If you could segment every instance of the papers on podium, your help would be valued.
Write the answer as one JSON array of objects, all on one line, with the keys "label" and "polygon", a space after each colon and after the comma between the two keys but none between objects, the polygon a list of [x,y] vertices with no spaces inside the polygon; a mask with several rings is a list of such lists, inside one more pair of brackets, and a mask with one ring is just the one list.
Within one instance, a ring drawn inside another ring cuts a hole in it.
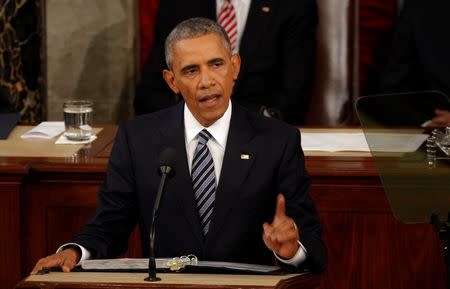
[{"label": "papers on podium", "polygon": [[[428,134],[421,133],[421,131],[413,130],[415,131],[397,132],[392,132],[366,131],[366,133],[307,133],[301,132],[302,137],[301,144],[304,151],[323,151],[332,152],[347,151],[380,152],[403,153],[416,151],[424,142],[427,138]],[[369,149],[368,141],[371,144]]]},{"label": "papers on podium", "polygon": [[64,132],[65,128],[64,122],[49,121],[45,121],[34,127],[21,136],[22,139],[51,139]]},{"label": "papers on podium", "polygon": [[[256,274],[278,275],[285,273],[277,266],[273,266],[252,264],[214,261],[197,261],[197,265],[185,265],[183,272],[215,273]],[[84,271],[99,271],[132,272],[147,272],[148,268],[148,258],[120,258],[118,259],[109,259],[87,260],[81,262],[81,269]],[[156,261],[157,270],[160,272],[171,272],[168,263],[172,258],[157,258]]]}]

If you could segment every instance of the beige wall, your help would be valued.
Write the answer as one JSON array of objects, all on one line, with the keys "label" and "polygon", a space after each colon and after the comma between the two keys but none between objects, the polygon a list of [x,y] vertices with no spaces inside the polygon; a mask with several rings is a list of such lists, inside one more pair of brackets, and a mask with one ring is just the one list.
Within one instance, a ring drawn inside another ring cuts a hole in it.
[{"label": "beige wall", "polygon": [[137,1],[133,0],[46,0],[45,14],[46,50],[47,102],[47,120],[62,120],[62,106],[65,99],[88,99],[94,101],[95,110],[94,123],[116,123],[129,118],[132,113],[132,103],[134,96],[137,60]]}]

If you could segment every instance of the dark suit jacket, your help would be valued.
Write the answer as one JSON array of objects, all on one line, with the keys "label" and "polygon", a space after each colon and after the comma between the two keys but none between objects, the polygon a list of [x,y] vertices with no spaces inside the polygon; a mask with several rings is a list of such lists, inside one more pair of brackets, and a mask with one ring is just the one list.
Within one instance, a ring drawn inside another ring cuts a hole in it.
[{"label": "dark suit jacket", "polygon": [[[235,86],[233,99],[251,110],[259,112],[262,105],[279,110],[286,121],[292,124],[302,124],[310,99],[313,75],[315,43],[315,31],[317,19],[317,9],[315,0],[260,0],[251,2],[248,17],[239,50],[242,60],[241,72]],[[151,53],[144,67],[142,78],[137,90],[134,105],[136,114],[152,112],[175,104],[178,100],[173,94],[165,83],[162,77],[162,70],[166,67],[164,57],[164,42],[166,37],[175,26],[182,21],[192,17],[204,17],[216,20],[215,0],[165,0],[160,2],[156,25],[155,42]],[[263,7],[269,7],[269,12],[263,12]]]},{"label": "dark suit jacket", "polygon": [[[166,146],[177,150],[178,158],[174,176],[169,180],[161,202],[159,218],[156,223],[156,257],[169,257],[194,254],[201,260],[235,261],[251,263],[274,264],[274,255],[262,242],[262,223],[271,221],[274,215],[277,194],[281,192],[285,194],[287,214],[294,219],[300,230],[301,241],[308,253],[306,265],[316,272],[324,270],[326,262],[326,250],[321,240],[321,225],[314,206],[308,194],[309,178],[305,170],[298,130],[278,121],[255,115],[234,103],[226,148],[209,233],[204,241],[196,207],[186,155],[183,119],[184,102],[168,109],[139,117],[120,128],[113,148],[106,179],[99,193],[99,207],[95,214],[73,241],[92,251],[94,258],[110,258],[118,256],[126,250],[128,238],[136,223],[140,224],[144,256],[148,254],[148,238],[154,200],[160,179],[157,171],[159,154]],[[242,153],[251,155],[249,160],[240,159]]]},{"label": "dark suit jacket", "polygon": [[450,26],[450,21],[448,16],[450,9],[450,1],[446,0],[432,0],[428,1],[418,0],[406,0],[404,8],[398,20],[394,34],[391,56],[382,77],[381,90],[385,92],[399,92],[433,90],[439,90],[450,96],[450,38],[447,31]]}]

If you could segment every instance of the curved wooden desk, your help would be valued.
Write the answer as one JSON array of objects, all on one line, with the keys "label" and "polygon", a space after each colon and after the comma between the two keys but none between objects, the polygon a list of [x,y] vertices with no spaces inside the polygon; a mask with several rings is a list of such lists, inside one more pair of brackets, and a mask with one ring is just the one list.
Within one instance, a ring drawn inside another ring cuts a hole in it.
[{"label": "curved wooden desk", "polygon": [[[316,153],[305,152],[307,169],[311,177],[311,195],[315,202],[324,226],[323,238],[328,247],[329,259],[328,270],[320,276],[322,288],[445,288],[445,269],[441,246],[431,225],[404,225],[395,220],[390,209],[372,159],[368,153]],[[82,149],[75,155],[63,158],[47,157],[0,157],[0,234],[5,237],[0,243],[0,279],[6,288],[12,288],[21,278],[26,277],[38,259],[55,251],[58,246],[75,234],[95,209],[97,191],[103,180],[116,129],[112,126],[105,126],[94,143]],[[127,256],[140,257],[139,237],[136,230],[130,238]]]}]

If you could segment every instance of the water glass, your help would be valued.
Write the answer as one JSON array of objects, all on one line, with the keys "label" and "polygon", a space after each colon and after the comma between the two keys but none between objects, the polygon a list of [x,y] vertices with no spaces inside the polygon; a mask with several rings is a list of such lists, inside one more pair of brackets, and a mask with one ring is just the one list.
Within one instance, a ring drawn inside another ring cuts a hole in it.
[{"label": "water glass", "polygon": [[88,100],[71,100],[65,102],[63,108],[64,116],[65,130],[64,134],[67,139],[75,141],[85,141],[90,139],[92,135],[93,108],[93,102]]}]

